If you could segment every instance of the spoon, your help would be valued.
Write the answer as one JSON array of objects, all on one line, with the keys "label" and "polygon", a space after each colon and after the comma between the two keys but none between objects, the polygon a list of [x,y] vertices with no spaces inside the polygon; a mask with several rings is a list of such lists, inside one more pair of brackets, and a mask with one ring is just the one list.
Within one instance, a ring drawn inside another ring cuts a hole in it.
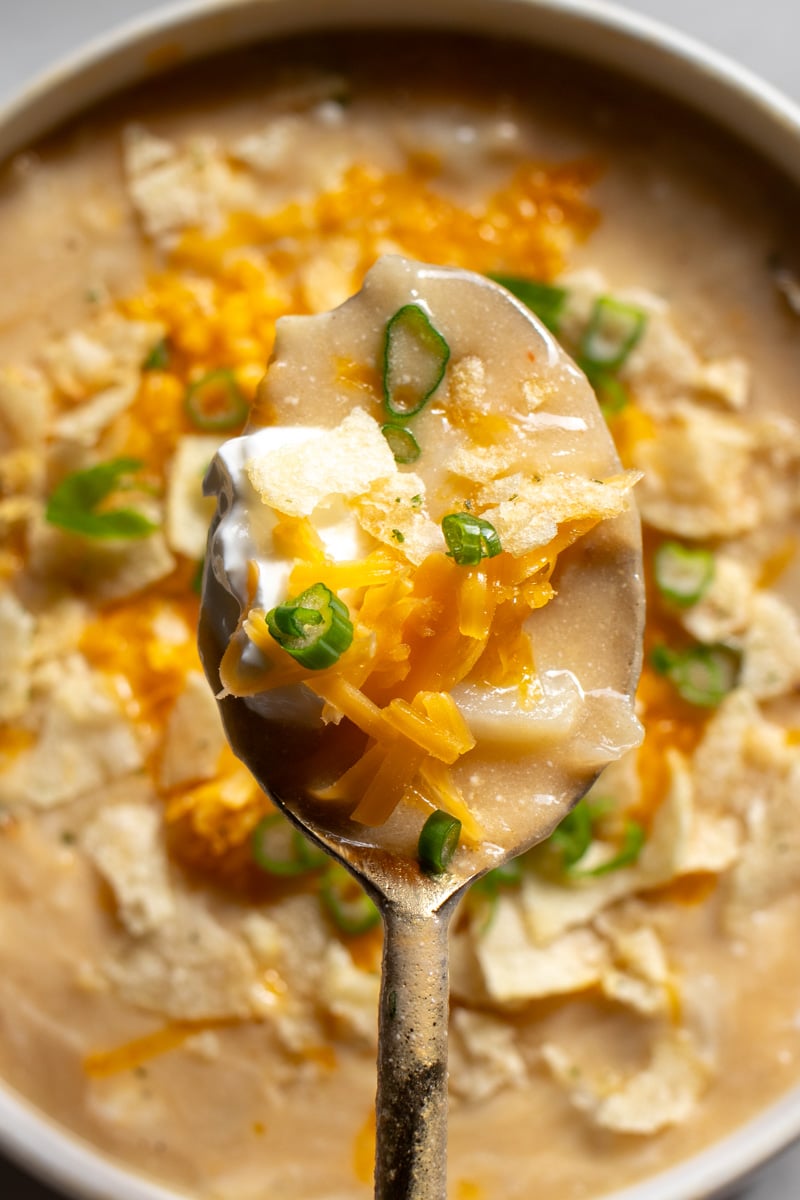
[{"label": "spoon", "polygon": [[[251,433],[226,445],[209,474],[207,489],[218,494],[218,508],[210,532],[199,632],[200,653],[232,748],[289,821],[352,873],[379,908],[384,924],[376,1112],[375,1200],[446,1200],[448,977],[448,928],[459,899],[477,878],[546,838],[591,785],[604,765],[640,740],[632,705],[640,668],[644,606],[639,522],[631,507],[587,533],[558,564],[558,598],[533,614],[537,672],[551,690],[551,720],[535,730],[526,716],[523,738],[533,739],[523,755],[513,740],[502,749],[520,717],[505,704],[508,696],[476,698],[462,690],[458,701],[497,744],[470,777],[488,837],[468,851],[457,853],[446,871],[431,875],[420,868],[407,815],[376,829],[357,824],[338,806],[316,800],[297,780],[300,766],[315,756],[320,739],[319,702],[296,686],[249,698],[220,694],[220,663],[247,601],[241,570],[244,560],[263,554],[264,533],[251,518],[260,503],[241,470]],[[304,388],[317,398],[326,384],[332,401],[322,425],[331,427],[353,402],[325,374],[332,360],[378,347],[387,316],[409,301],[429,306],[444,326],[452,357],[479,340],[493,385],[513,390],[520,361],[510,349],[525,348],[528,372],[532,360],[549,399],[532,413],[511,413],[512,423],[530,433],[521,452],[524,463],[528,443],[544,447],[558,469],[610,474],[620,467],[604,422],[586,382],[549,333],[510,294],[476,275],[389,258],[377,262],[361,293],[332,314],[280,321],[275,351],[253,417],[257,430],[265,409],[293,426],[320,422],[317,413],[302,412]],[[566,733],[561,726],[565,680],[579,699],[579,714]],[[510,805],[499,792],[510,769],[525,802]],[[432,440],[443,422],[435,406],[417,427]]]}]

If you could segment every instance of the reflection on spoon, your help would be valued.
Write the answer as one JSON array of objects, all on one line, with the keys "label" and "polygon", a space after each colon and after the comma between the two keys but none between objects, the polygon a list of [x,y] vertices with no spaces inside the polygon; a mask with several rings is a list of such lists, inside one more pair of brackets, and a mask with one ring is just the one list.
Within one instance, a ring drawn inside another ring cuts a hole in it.
[{"label": "reflection on spoon", "polygon": [[607,764],[641,737],[632,699],[640,664],[643,600],[639,527],[629,496],[636,476],[622,471],[588,382],[529,311],[495,283],[469,273],[385,257],[369,272],[361,292],[333,313],[279,321],[275,350],[246,435],[222,446],[207,481],[219,501],[209,540],[200,632],[201,654],[235,751],[290,819],[350,869],[381,909],[385,926],[377,1117],[376,1197],[442,1200],[445,1194],[447,979],[447,925],[458,897],[473,879],[547,836]]}]

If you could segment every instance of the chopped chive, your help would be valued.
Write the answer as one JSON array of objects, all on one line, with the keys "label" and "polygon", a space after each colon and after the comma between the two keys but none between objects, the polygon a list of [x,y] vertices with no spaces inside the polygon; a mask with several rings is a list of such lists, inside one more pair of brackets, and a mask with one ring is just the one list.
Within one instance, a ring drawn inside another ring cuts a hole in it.
[{"label": "chopped chive", "polygon": [[374,903],[357,882],[344,867],[335,864],[328,869],[323,877],[320,889],[320,896],[324,905],[337,927],[345,934],[354,936],[368,932],[380,922],[380,914]]},{"label": "chopped chive", "polygon": [[385,404],[389,412],[398,417],[407,418],[420,411],[442,381],[450,354],[448,343],[433,325],[428,315],[418,304],[407,304],[397,311],[386,325],[383,352],[383,387]]},{"label": "chopped chive", "polygon": [[396,462],[403,465],[415,462],[419,457],[421,452],[419,444],[411,431],[401,426],[391,423],[386,423],[381,427],[381,431],[389,445]]},{"label": "chopped chive", "polygon": [[563,819],[553,831],[548,840],[548,844],[557,852],[562,870],[569,871],[585,855],[592,841],[593,835],[593,815],[589,804],[585,799],[580,801]]},{"label": "chopped chive", "polygon": [[235,428],[243,423],[248,413],[248,403],[237,383],[232,371],[223,368],[210,371],[189,386],[185,399],[185,409],[191,421],[197,428],[208,431],[227,431]]},{"label": "chopped chive", "polygon": [[275,607],[265,615],[266,624],[273,639],[301,665],[314,671],[331,667],[352,644],[353,628],[346,605],[320,581],[295,598]]},{"label": "chopped chive", "polygon": [[612,373],[606,369],[600,368],[579,357],[577,361],[578,366],[583,370],[596,395],[598,403],[605,417],[614,416],[623,410],[629,402],[628,392],[623,383]]},{"label": "chopped chive", "polygon": [[568,296],[568,292],[565,288],[535,280],[508,274],[490,273],[488,277],[508,290],[534,313],[551,332],[558,333],[561,319]]},{"label": "chopped chive", "polygon": [[56,487],[49,498],[44,516],[49,523],[74,533],[98,539],[139,539],[149,535],[158,527],[139,511],[124,507],[103,510],[99,506],[112,494],[127,487],[130,476],[142,469],[144,463],[137,459],[120,457],[67,475]]},{"label": "chopped chive", "polygon": [[645,833],[643,828],[639,823],[632,820],[627,820],[624,827],[622,845],[618,852],[609,859],[590,869],[582,869],[573,867],[570,871],[571,877],[599,877],[613,872],[634,863],[638,860],[645,841]]},{"label": "chopped chive", "polygon": [[479,926],[479,933],[484,933],[490,928],[495,916],[501,891],[518,887],[522,884],[523,872],[521,861],[517,859],[512,859],[489,871],[475,882],[469,890],[470,900],[477,901],[479,915],[483,916]]},{"label": "chopped chive", "polygon": [[594,369],[598,368],[610,373],[616,372],[623,365],[630,353],[642,337],[647,323],[647,315],[643,310],[609,296],[601,296],[596,301],[578,350],[579,359]]},{"label": "chopped chive", "polygon": [[169,344],[166,338],[162,338],[154,345],[142,364],[142,371],[166,370],[170,362],[170,353]]},{"label": "chopped chive", "polygon": [[462,826],[460,820],[441,810],[436,810],[428,818],[422,828],[418,844],[418,855],[421,867],[428,874],[441,874],[446,871],[455,853],[459,840]]},{"label": "chopped chive", "polygon": [[405,541],[405,537],[402,531],[396,528],[391,530],[393,538],[399,543],[403,543]]},{"label": "chopped chive", "polygon": [[308,871],[313,871],[330,864],[330,859],[327,853],[301,833],[298,829],[293,829],[295,854],[298,862],[303,863]]},{"label": "chopped chive", "polygon": [[681,607],[688,607],[699,602],[706,593],[714,578],[715,568],[714,555],[707,549],[685,547],[676,541],[665,541],[658,546],[654,558],[655,580],[661,595],[669,601]]},{"label": "chopped chive", "polygon": [[670,680],[683,699],[692,704],[701,707],[716,707],[736,685],[740,664],[739,656],[730,648],[722,644],[696,646],[687,650],[675,651],[664,645],[656,645],[650,653],[650,663],[656,671]]},{"label": "chopped chive", "polygon": [[282,813],[276,812],[263,817],[256,826],[251,836],[251,851],[254,860],[261,870],[270,875],[280,877],[288,877],[306,874],[322,865],[328,857],[310,845],[303,836]]},{"label": "chopped chive", "polygon": [[[645,838],[644,829],[635,821],[625,820],[622,832],[622,843],[619,849],[612,857],[592,868],[584,868],[580,865],[594,840],[596,825],[616,807],[613,799],[605,797],[590,798],[585,797],[572,809],[543,844],[548,853],[550,869],[555,868],[556,873],[566,880],[596,877],[610,873],[638,860]],[[548,857],[544,857],[543,864],[547,870]]]},{"label": "chopped chive", "polygon": [[519,858],[513,858],[489,871],[473,885],[473,889],[488,892],[496,892],[505,888],[512,888],[517,886],[522,882],[523,874],[522,864]]},{"label": "chopped chive", "polygon": [[501,553],[502,547],[498,533],[491,523],[468,512],[448,514],[442,521],[442,529],[447,546],[449,556],[453,558],[457,565],[466,566],[476,565],[485,557],[493,557]]}]

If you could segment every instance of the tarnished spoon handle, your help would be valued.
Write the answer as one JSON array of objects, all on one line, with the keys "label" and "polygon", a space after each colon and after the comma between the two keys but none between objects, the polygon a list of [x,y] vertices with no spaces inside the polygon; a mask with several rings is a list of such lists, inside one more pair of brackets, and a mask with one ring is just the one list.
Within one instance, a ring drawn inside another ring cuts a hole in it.
[{"label": "tarnished spoon handle", "polygon": [[376,1118],[377,1128],[375,1200],[445,1200],[447,1155],[447,1040],[449,1001],[448,992],[448,928],[453,906],[449,903],[436,915],[409,913],[389,905],[384,913],[385,933],[381,997]]}]

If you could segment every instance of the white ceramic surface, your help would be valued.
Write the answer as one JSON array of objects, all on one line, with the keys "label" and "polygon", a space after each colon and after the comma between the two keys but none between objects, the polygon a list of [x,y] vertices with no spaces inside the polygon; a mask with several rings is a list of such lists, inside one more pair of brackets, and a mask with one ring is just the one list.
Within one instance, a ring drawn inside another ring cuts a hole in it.
[{"label": "white ceramic surface", "polygon": [[[326,0],[197,0],[147,15],[111,35],[104,36],[38,80],[0,114],[0,159],[91,102],[150,73],[153,52],[165,44],[179,45],[188,59],[208,50],[243,44],[257,35],[299,31],[320,25],[391,24],[439,26],[507,34],[572,51],[663,88],[711,115],[760,149],[800,185],[800,110],[769,85],[717,53],[638,14],[595,0],[436,0],[381,0],[380,8],[366,0],[337,0],[335,8]],[[175,1194],[121,1170],[61,1131],[0,1086],[0,1147],[35,1174],[86,1200],[175,1200]],[[605,1200],[696,1200],[718,1194],[800,1134],[800,1086],[764,1114],[718,1145],[656,1178],[610,1196]],[[8,32],[12,0],[0,0],[0,30]],[[780,1185],[769,1200],[790,1200],[800,1188]],[[737,0],[716,6],[722,20],[736,12]],[[764,20],[752,27],[764,32]]]}]

